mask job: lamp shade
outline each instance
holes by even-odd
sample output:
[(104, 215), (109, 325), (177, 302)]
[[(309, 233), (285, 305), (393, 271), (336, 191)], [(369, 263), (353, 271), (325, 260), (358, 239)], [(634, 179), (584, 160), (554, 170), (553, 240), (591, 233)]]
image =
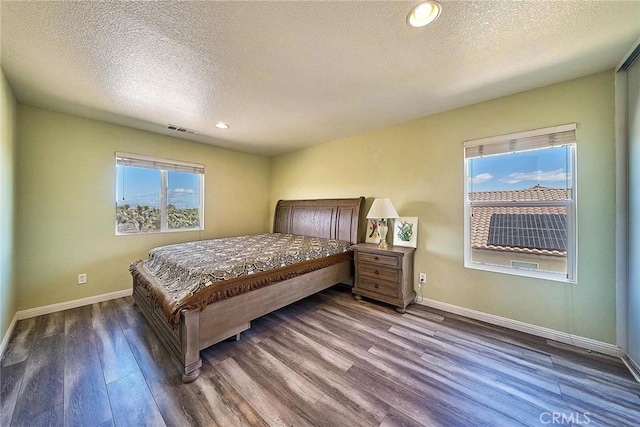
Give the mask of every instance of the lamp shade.
[(376, 198), (373, 203), (367, 215), (367, 219), (379, 219), (394, 218), (398, 218), (399, 216), (395, 208), (389, 198)]

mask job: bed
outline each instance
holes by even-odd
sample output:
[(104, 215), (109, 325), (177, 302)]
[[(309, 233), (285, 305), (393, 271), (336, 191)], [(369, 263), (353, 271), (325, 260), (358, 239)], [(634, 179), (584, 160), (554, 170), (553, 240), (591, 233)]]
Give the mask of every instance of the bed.
[[(194, 285), (186, 291), (187, 297), (178, 301), (172, 292), (173, 284), (160, 290), (158, 284), (166, 279), (169, 268), (153, 270), (151, 258), (133, 263), (130, 268), (133, 279), (133, 300), (176, 363), (182, 374), (182, 381), (188, 384), (199, 377), (201, 364), (200, 350), (232, 337), (239, 339), (241, 332), (249, 329), (252, 320), (334, 285), (353, 278), (353, 263), (350, 249), (342, 252), (338, 249), (335, 254), (308, 260), (305, 254), (297, 263), (248, 274), (236, 275), (216, 281), (215, 286)], [(276, 204), (273, 232), (295, 242), (313, 240), (312, 247), (321, 239), (346, 242), (346, 247), (360, 242), (359, 219), (364, 197), (351, 199), (281, 200)], [(216, 246), (209, 247), (194, 241), (190, 250), (217, 251)], [(199, 256), (185, 255), (191, 262), (189, 270), (195, 269), (193, 259)], [(155, 255), (154, 251), (165, 252), (169, 249), (156, 248), (149, 253)], [(212, 277), (218, 274), (208, 270)]]

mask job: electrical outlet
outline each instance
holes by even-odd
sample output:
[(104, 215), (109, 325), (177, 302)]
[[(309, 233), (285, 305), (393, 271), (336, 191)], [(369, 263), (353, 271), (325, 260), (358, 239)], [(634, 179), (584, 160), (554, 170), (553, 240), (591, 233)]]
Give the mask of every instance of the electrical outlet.
[(426, 283), (426, 273), (420, 273), (419, 276), (419, 282), (421, 285)]
[(85, 273), (81, 273), (83, 274), (78, 274), (77, 283), (79, 285), (86, 284), (87, 282), (87, 274)]

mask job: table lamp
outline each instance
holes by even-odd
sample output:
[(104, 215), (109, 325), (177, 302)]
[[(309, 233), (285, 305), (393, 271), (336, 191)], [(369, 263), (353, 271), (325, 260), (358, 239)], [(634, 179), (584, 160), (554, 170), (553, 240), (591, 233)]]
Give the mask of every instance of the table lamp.
[(398, 218), (399, 216), (395, 208), (389, 198), (376, 198), (373, 203), (367, 215), (367, 219), (378, 219), (378, 233), (380, 236), (380, 242), (378, 246), (381, 249), (386, 249), (388, 245), (387, 244), (386, 238), (388, 230), (387, 219), (392, 218)]

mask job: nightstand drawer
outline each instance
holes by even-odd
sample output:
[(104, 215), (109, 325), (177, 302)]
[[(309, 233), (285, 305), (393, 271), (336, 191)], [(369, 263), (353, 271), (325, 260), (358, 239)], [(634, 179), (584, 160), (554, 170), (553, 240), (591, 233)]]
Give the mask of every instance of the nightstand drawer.
[(395, 269), (380, 267), (375, 265), (363, 264), (358, 264), (358, 269), (357, 271), (358, 275), (368, 276), (374, 278), (378, 280), (385, 280), (392, 281), (395, 283), (397, 283), (399, 276), (399, 271)]
[(398, 297), (398, 284), (394, 282), (390, 282), (381, 280), (377, 280), (364, 277), (360, 277), (357, 286), (362, 289), (393, 297)]
[(361, 251), (357, 253), (358, 261), (363, 262), (374, 263), (380, 265), (388, 266), (396, 268), (400, 266), (398, 257), (392, 256), (380, 255)]

